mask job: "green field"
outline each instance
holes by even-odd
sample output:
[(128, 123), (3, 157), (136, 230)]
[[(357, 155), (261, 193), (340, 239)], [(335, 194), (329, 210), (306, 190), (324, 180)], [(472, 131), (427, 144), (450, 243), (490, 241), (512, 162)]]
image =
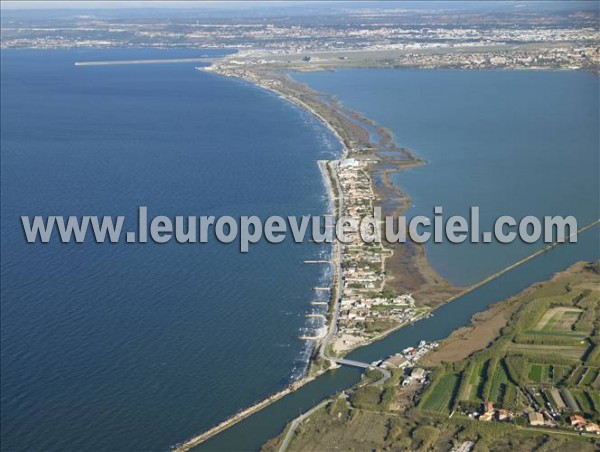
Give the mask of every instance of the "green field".
[(582, 385), (590, 386), (593, 384), (597, 377), (599, 372), (599, 368), (588, 367), (586, 372), (581, 382)]
[(490, 400), (496, 403), (502, 403), (509, 386), (510, 385), (507, 373), (503, 364), (499, 363), (497, 367), (496, 372), (493, 377), (492, 385), (490, 391)]
[(583, 376), (586, 371), (586, 368), (582, 366), (578, 366), (572, 374), (569, 380), (569, 385), (574, 386), (578, 385), (578, 384), (581, 380)]
[(594, 409), (596, 413), (600, 412), (600, 395), (599, 393), (595, 391), (592, 391), (588, 394), (590, 395), (594, 405)]
[(585, 391), (579, 390), (571, 390), (572, 395), (576, 400), (579, 405), (585, 413), (590, 413), (588, 414), (594, 413), (594, 404), (590, 394)]
[(470, 371), (469, 384), (473, 386), (477, 386), (479, 383), (481, 370), (483, 366), (481, 362), (476, 362), (470, 367)]
[(559, 312), (552, 315), (552, 317), (542, 329), (544, 331), (569, 331), (572, 326), (577, 320), (582, 312), (578, 311), (567, 311), (565, 312)]
[(487, 366), (489, 365), (489, 361), (482, 362), (478, 361), (472, 367), (470, 376), (469, 381), (470, 389), (470, 393), (467, 400), (483, 401), (483, 386), (485, 382), (485, 378), (487, 371)]
[(459, 375), (454, 373), (447, 373), (437, 379), (432, 386), (427, 392), (420, 407), (422, 409), (440, 412), (448, 412), (451, 410), (455, 393), (459, 382)]
[(571, 371), (571, 367), (567, 366), (552, 365), (552, 383), (557, 384), (567, 380), (569, 375)]
[(537, 364), (533, 364), (530, 366), (529, 379), (529, 380), (535, 383), (541, 383), (542, 381), (543, 367), (545, 366)]
[(529, 378), (530, 382), (535, 383), (557, 383), (563, 380), (564, 377), (570, 373), (570, 366), (559, 366), (544, 364), (538, 364), (534, 363), (530, 365)]
[(566, 359), (577, 360), (581, 360), (589, 347), (589, 343), (565, 345), (539, 345), (516, 343), (512, 343), (508, 346), (508, 350), (515, 353), (530, 355), (534, 361), (536, 356), (546, 356), (550, 354), (558, 356)]

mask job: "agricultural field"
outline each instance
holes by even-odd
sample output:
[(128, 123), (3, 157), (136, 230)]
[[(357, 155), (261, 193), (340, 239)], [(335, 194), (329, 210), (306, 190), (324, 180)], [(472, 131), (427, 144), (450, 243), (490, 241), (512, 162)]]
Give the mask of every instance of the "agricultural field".
[(571, 376), (569, 380), (569, 385), (572, 386), (576, 386), (582, 381), (584, 376), (586, 372), (586, 368), (587, 367), (579, 365), (574, 371)]
[(584, 414), (592, 414), (597, 411), (591, 391), (577, 390), (572, 389), (571, 392), (581, 409)]
[(536, 356), (542, 356), (553, 355), (564, 358), (574, 360), (581, 360), (588, 350), (590, 345), (586, 342), (575, 345), (544, 345), (522, 344), (511, 344), (508, 346), (508, 350), (516, 353), (530, 355), (534, 361)]
[(571, 366), (531, 363), (529, 369), (529, 373), (528, 377), (531, 383), (542, 384), (547, 384), (562, 385), (567, 382), (571, 374), (573, 367)]
[[(486, 349), (475, 353), (462, 362), (447, 367), (444, 376), (434, 381), (432, 387), (428, 389), (419, 408), (448, 413), (454, 408), (460, 407), (474, 412), (485, 401), (491, 401), (496, 408), (515, 410), (542, 409), (547, 401), (560, 413), (582, 413), (589, 417), (599, 416), (598, 385), (600, 381), (600, 366), (596, 365), (600, 351), (598, 333), (599, 325), (598, 292), (597, 287), (569, 276), (562, 279), (558, 277), (516, 299), (510, 310), (505, 311), (511, 318), (501, 335)], [(451, 388), (458, 380), (458, 387), (453, 393)], [(454, 393), (456, 401), (449, 400)], [(593, 279), (598, 276), (586, 275)]]
[(489, 364), (489, 361), (481, 362), (477, 361), (472, 369), (469, 382), (469, 393), (467, 396), (468, 399), (473, 400), (479, 400), (483, 401), (483, 389), (488, 368)]
[(530, 382), (538, 384), (539, 383), (553, 383), (552, 372), (552, 366), (550, 365), (531, 363), (529, 373), (529, 378)]
[(423, 398), (419, 407), (425, 410), (429, 410), (442, 413), (451, 411), (459, 382), (459, 374), (447, 373), (436, 379), (436, 380), (428, 392)]
[(598, 380), (600, 373), (600, 368), (592, 366), (581, 365), (576, 368), (571, 376), (568, 381), (569, 386), (586, 387), (590, 387), (598, 390)]
[(542, 317), (537, 324), (535, 328), (536, 331), (571, 331), (574, 325), (581, 315), (583, 311), (577, 308), (563, 307), (557, 307), (548, 310)]
[(492, 383), (488, 399), (497, 403), (502, 402), (502, 398), (506, 390), (508, 383), (508, 375), (504, 369), (503, 365), (496, 366), (496, 371), (492, 378)]
[(591, 367), (587, 367), (586, 373), (584, 375), (580, 384), (584, 385), (585, 386), (592, 386), (595, 381), (597, 380), (600, 370), (599, 368)]
[[(298, 427), (289, 447), (289, 451), (345, 450), (360, 443), (359, 450), (450, 450), (450, 446), (466, 441), (474, 442), (477, 450), (600, 450), (600, 436), (575, 431), (566, 420), (573, 414), (582, 415), (587, 423), (600, 423), (600, 264), (579, 263), (548, 281), (537, 285), (514, 297), (492, 306), (487, 314), (482, 312), (474, 325), (449, 338), (434, 352), (436, 359), (424, 360), (418, 365), (429, 371), (428, 382), (415, 393), (401, 386), (402, 372), (398, 372), (381, 387), (368, 386), (353, 388), (313, 414)], [(468, 334), (479, 331), (493, 319), (497, 328), (477, 344), (469, 340)], [(527, 415), (533, 411), (542, 413), (552, 427), (528, 425)], [(265, 452), (275, 452), (281, 444), (281, 436), (262, 447)], [(495, 410), (487, 413), (487, 423), (479, 419), (485, 402), (491, 402)], [(498, 422), (500, 409), (507, 410), (508, 418)], [(467, 351), (456, 352), (463, 345)], [(405, 403), (394, 403), (401, 398)]]

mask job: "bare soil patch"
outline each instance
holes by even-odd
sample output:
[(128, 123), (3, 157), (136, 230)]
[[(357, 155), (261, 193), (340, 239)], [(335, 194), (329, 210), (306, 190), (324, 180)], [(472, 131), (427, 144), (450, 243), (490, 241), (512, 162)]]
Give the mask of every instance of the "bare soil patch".
[(456, 362), (464, 359), (476, 352), (487, 348), (500, 334), (501, 329), (506, 326), (512, 310), (513, 304), (496, 304), (486, 311), (476, 314), (473, 318), (470, 326), (457, 329), (442, 343), (438, 349), (426, 355), (421, 362), (424, 366), (439, 366), (445, 363)]

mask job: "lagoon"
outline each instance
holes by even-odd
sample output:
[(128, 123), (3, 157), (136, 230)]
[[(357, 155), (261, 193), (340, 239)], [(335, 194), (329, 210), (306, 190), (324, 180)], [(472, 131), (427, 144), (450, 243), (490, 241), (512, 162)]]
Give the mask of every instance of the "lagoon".
[[(444, 216), (461, 215), (468, 218), (470, 206), (480, 206), (482, 231), (492, 230), (493, 220), (504, 214), (519, 219), (527, 215), (574, 215), (582, 227), (600, 218), (599, 78), (591, 73), (578, 71), (450, 70), (388, 69), (344, 69), (331, 72), (294, 73), (293, 77), (316, 90), (332, 94), (347, 107), (361, 113), (392, 132), (397, 145), (408, 148), (427, 161), (426, 165), (393, 175), (393, 182), (411, 197), (413, 206), (406, 214), (409, 218), (415, 215), (425, 215), (432, 218), (435, 205), (443, 207)], [(455, 285), (467, 285), (479, 281), (544, 246), (540, 244), (529, 245), (519, 241), (509, 245), (497, 244), (426, 244), (426, 250), (431, 264), (445, 278)]]

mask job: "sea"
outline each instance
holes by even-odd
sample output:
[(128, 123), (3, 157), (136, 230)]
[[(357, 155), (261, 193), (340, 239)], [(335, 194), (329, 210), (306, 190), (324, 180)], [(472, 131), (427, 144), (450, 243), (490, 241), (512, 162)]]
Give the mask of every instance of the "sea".
[(135, 229), (138, 206), (147, 206), (149, 215), (220, 216), (321, 215), (331, 209), (317, 160), (336, 157), (341, 145), (315, 118), (273, 94), (243, 82), (196, 70), (197, 63), (110, 66), (74, 66), (77, 61), (190, 58), (223, 54), (219, 51), (147, 50), (2, 50), (1, 157), (1, 276), (2, 446), (3, 450), (164, 450), (283, 388), (304, 373), (310, 348), (297, 338), (321, 326), (318, 319), (309, 320), (304, 316), (316, 309), (309, 303), (323, 295), (312, 288), (328, 284), (327, 265), (306, 265), (302, 261), (328, 258), (329, 245), (260, 242), (243, 255), (235, 242), (225, 246), (213, 239), (205, 244), (121, 244), (72, 243), (26, 244), (20, 220), (21, 215), (126, 215), (124, 230)]
[[(196, 70), (200, 63), (111, 66), (74, 66), (75, 61), (184, 58), (221, 54), (214, 50), (2, 50), (1, 125), (1, 273), (2, 449), (163, 450), (212, 426), (241, 409), (286, 386), (304, 372), (310, 348), (297, 337), (320, 327), (304, 318), (318, 294), (313, 288), (330, 280), (326, 266), (302, 264), (304, 260), (327, 258), (330, 247), (310, 243), (256, 244), (244, 255), (237, 245), (208, 244), (26, 244), (20, 222), (20, 215), (127, 215), (126, 225), (134, 225), (138, 205), (147, 205), (150, 215), (318, 215), (330, 210), (317, 160), (339, 156), (340, 146), (328, 130), (313, 117), (275, 95), (247, 83)], [(582, 225), (598, 217), (598, 78), (584, 72), (346, 70), (333, 72), (292, 75), (392, 130), (398, 144), (409, 147), (429, 164), (394, 176), (394, 180), (414, 200), (410, 216), (439, 204), (452, 216), (477, 202), (486, 221), (496, 214), (574, 214)], [(490, 303), (506, 297), (580, 259), (598, 259), (598, 227), (584, 235), (577, 245), (564, 245), (445, 308), (432, 318), (395, 333), (378, 345), (355, 352), (356, 358), (373, 360), (421, 339), (438, 340)], [(205, 449), (256, 449), (312, 403), (357, 381), (359, 371), (340, 368), (208, 442)], [(428, 257), (439, 273), (457, 285), (477, 281), (537, 248), (518, 243), (511, 245), (427, 246)]]

